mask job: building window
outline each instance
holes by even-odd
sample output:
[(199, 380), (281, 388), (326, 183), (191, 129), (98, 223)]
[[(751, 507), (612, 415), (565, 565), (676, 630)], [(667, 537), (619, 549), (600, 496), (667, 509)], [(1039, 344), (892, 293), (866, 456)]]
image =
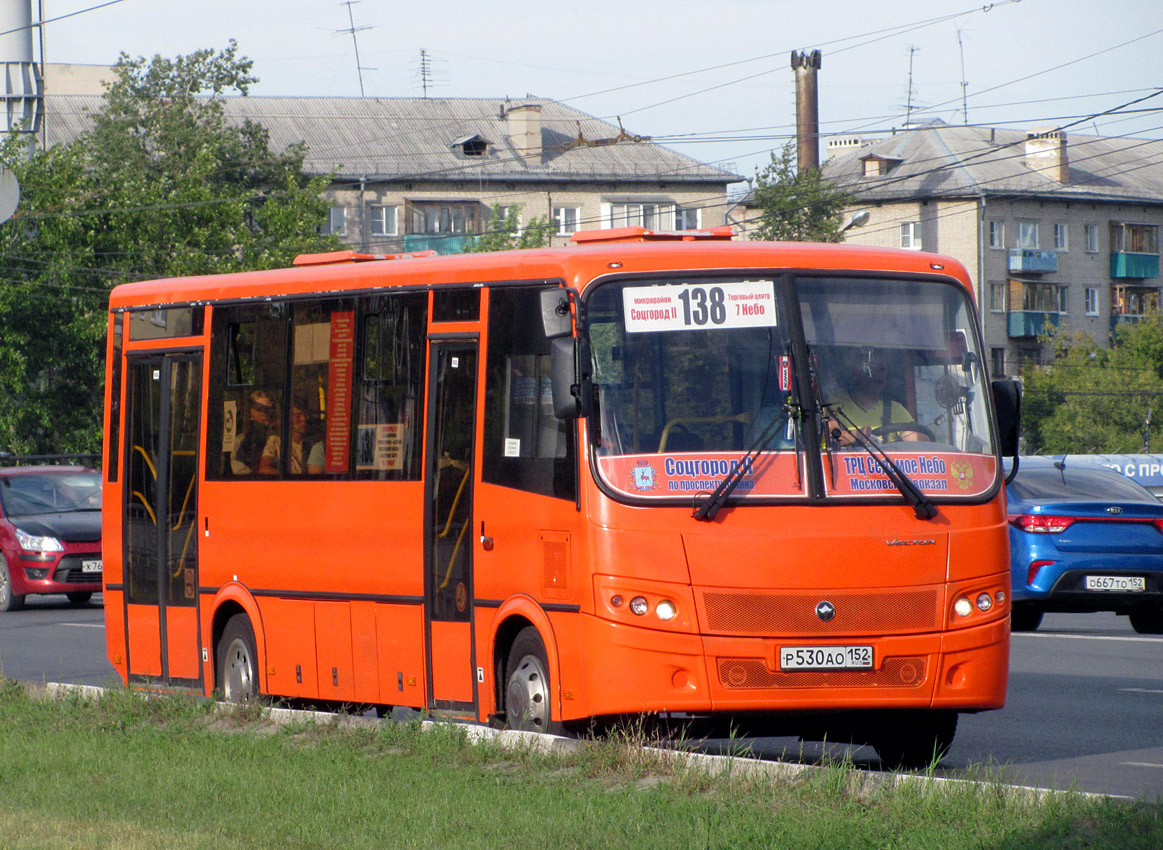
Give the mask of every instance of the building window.
[(480, 205), (476, 203), (421, 202), (413, 202), (411, 206), (411, 234), (470, 234), (479, 232), (479, 221)]
[(556, 235), (570, 235), (577, 231), (578, 227), (580, 209), (577, 207), (553, 207), (553, 217), (556, 227)]
[(329, 209), (327, 227), (326, 233), (341, 237), (347, 235), (346, 220), (346, 208), (341, 206), (334, 206)]
[(1088, 316), (1094, 316), (1099, 315), (1098, 292), (1098, 288), (1086, 288), (1085, 293), (1085, 311)]
[(1154, 225), (1140, 225), (1116, 222), (1110, 222), (1110, 229), (1111, 244), (1110, 249), (1112, 253), (1135, 253), (1158, 254), (1158, 227)]
[(1099, 251), (1098, 236), (1098, 226), (1094, 224), (1087, 224), (1084, 226), (1085, 244), (1085, 251), (1089, 253), (1096, 253)]
[(991, 348), (990, 353), (990, 365), (992, 377), (1003, 377), (1006, 373), (1006, 348)]
[(673, 228), (674, 214), (674, 205), (666, 203), (646, 202), (611, 203), (611, 218), (613, 227), (643, 227), (649, 230), (668, 230)]
[(1005, 282), (997, 281), (991, 281), (989, 285), (990, 289), (990, 310), (993, 312), (1005, 312), (1007, 307), (1006, 303), (1007, 287)]
[(1152, 287), (1136, 287), (1117, 285), (1111, 287), (1111, 295), (1112, 301), (1111, 314), (1140, 316), (1159, 309), (1159, 289)]
[(1017, 224), (1017, 242), (1016, 247), (1027, 249), (1037, 249), (1039, 246), (1038, 233), (1038, 226), (1037, 222), (1027, 221), (1019, 221)]
[(701, 209), (697, 208), (677, 208), (675, 211), (675, 230), (694, 230), (701, 228)]
[(920, 222), (900, 222), (900, 247), (906, 249), (921, 250)]
[(1068, 251), (1068, 225), (1064, 223), (1056, 223), (1054, 226), (1054, 248), (1058, 251)]
[(377, 205), (370, 205), (369, 211), (370, 215), (372, 236), (394, 236), (398, 234), (397, 225), (397, 211), (395, 206)]
[(1069, 287), (1064, 285), (1058, 285), (1058, 312), (1061, 314), (1069, 314), (1069, 308), (1068, 297)]
[(1011, 309), (1038, 312), (1059, 312), (1061, 303), (1060, 288), (1059, 284), (1053, 283), (1033, 282), (1010, 279), (1009, 284), (1009, 304)]
[(992, 249), (1005, 249), (1005, 232), (1004, 223), (999, 221), (988, 221), (988, 231), (989, 247)]

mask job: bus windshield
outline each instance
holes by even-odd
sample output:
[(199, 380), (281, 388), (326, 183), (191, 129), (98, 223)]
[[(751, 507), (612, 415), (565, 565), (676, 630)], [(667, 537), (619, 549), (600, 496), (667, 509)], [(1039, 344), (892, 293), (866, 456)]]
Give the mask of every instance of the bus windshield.
[[(743, 463), (744, 469), (732, 498), (836, 498), (900, 497), (897, 487), (868, 450), (869, 443), (887, 453), (922, 492), (931, 497), (978, 498), (996, 486), (997, 467), (988, 407), (988, 387), (969, 297), (958, 284), (862, 276), (801, 276), (785, 288), (773, 276), (617, 281), (598, 286), (586, 303), (598, 403), (597, 468), (604, 484), (617, 495), (650, 500), (689, 499), (712, 490)], [(807, 464), (820, 464), (823, 492), (810, 493)], [(783, 293), (794, 293), (794, 311)], [(811, 376), (802, 388), (797, 376)]]

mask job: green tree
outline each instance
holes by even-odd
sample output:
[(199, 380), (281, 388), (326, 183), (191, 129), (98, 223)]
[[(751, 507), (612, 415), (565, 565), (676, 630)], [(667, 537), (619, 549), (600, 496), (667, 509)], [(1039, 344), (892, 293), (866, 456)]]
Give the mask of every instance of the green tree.
[(224, 113), (223, 96), (246, 95), (254, 80), (251, 60), (239, 56), (233, 40), (224, 51), (202, 50), (176, 59), (120, 57), (100, 109), (91, 116), (91, 128), (74, 141), (26, 156), (22, 141), (12, 136), (0, 154), (20, 179), (22, 199), (17, 215), (0, 227), (0, 249), (4, 262), (0, 293), (0, 448), (22, 453), (91, 452), (100, 447), (108, 292), (117, 283), (169, 276), (214, 273), (287, 266), (296, 254), (338, 247), (337, 241), (314, 232), (327, 213), (321, 194), (328, 181), (302, 172), (306, 148), (300, 145), (272, 152), (267, 131), (255, 122), (230, 123)]
[(516, 249), (545, 247), (549, 245), (552, 231), (548, 216), (535, 217), (524, 229), (519, 228), (520, 206), (509, 207), (507, 213), (499, 204), (492, 208), (491, 227), (487, 232), (479, 236), (465, 247), (464, 253), (478, 253)]
[(843, 210), (853, 202), (853, 198), (822, 177), (820, 169), (807, 169), (801, 173), (796, 171), (794, 146), (789, 143), (778, 154), (772, 151), (770, 164), (756, 175), (752, 204), (761, 211), (761, 217), (753, 238), (760, 240), (834, 242), (842, 241), (840, 229), (843, 219)]
[(1022, 418), (1027, 453), (1135, 453), (1143, 450), (1146, 418), (1163, 419), (1163, 314), (1155, 313), (1134, 324), (1120, 325), (1110, 349), (1101, 348), (1086, 334), (1051, 333), (1048, 338), (1053, 344), (1053, 363), (1043, 367), (1029, 367), (1023, 371), (1024, 392)]

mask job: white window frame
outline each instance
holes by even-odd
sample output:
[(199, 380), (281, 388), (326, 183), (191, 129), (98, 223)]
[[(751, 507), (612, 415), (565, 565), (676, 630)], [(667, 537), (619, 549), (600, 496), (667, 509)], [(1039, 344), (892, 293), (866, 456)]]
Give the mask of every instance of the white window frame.
[(1015, 247), (1025, 249), (1038, 249), (1039, 243), (1038, 222), (1025, 220), (1020, 220), (1017, 222), (1016, 235), (1016, 243)]
[(1054, 228), (1054, 250), (1061, 252), (1068, 252), (1069, 248), (1069, 228), (1067, 223), (1055, 223)]
[(556, 229), (555, 234), (559, 236), (567, 236), (571, 235), (577, 231), (580, 218), (580, 207), (572, 206), (555, 206), (553, 209), (553, 217)]
[(1085, 312), (1087, 316), (1096, 316), (1100, 315), (1099, 304), (1099, 292), (1098, 288), (1090, 287), (1085, 288)]
[(900, 246), (903, 249), (914, 250), (921, 250), (922, 246), (921, 242), (920, 225), (920, 221), (902, 221), (899, 226), (899, 234)]
[(1005, 227), (1004, 222), (996, 220), (990, 220), (988, 223), (988, 244), (991, 249), (1000, 250), (1005, 250)]
[(702, 225), (701, 218), (701, 208), (687, 207), (689, 208), (675, 207), (675, 216), (674, 229), (679, 231), (686, 230), (694, 230), (701, 229)]
[(1097, 224), (1084, 224), (1085, 246), (1086, 253), (1099, 253), (1099, 229)]
[(1065, 285), (1059, 284), (1058, 289), (1058, 311), (1060, 315), (1069, 315), (1069, 286)]
[(1008, 282), (1004, 281), (989, 281), (989, 300), (990, 311), (996, 313), (1002, 313), (1006, 312), (1008, 295)]
[(377, 204), (370, 204), (369, 209), (369, 218), (370, 232), (373, 237), (389, 237), (398, 235), (398, 210), (395, 205)]
[(327, 228), (327, 234), (343, 237), (347, 235), (346, 216), (346, 207), (342, 206), (331, 206), (328, 211)]

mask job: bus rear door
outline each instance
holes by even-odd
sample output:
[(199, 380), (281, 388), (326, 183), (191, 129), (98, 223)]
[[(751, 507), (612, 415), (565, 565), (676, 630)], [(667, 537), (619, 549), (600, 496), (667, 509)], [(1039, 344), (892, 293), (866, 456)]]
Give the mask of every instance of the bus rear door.
[(123, 546), (129, 676), (158, 681), (168, 684), (200, 685), (202, 676), (198, 654), (197, 479), (202, 361), (201, 353), (182, 352), (153, 353), (129, 357), (128, 364)]

